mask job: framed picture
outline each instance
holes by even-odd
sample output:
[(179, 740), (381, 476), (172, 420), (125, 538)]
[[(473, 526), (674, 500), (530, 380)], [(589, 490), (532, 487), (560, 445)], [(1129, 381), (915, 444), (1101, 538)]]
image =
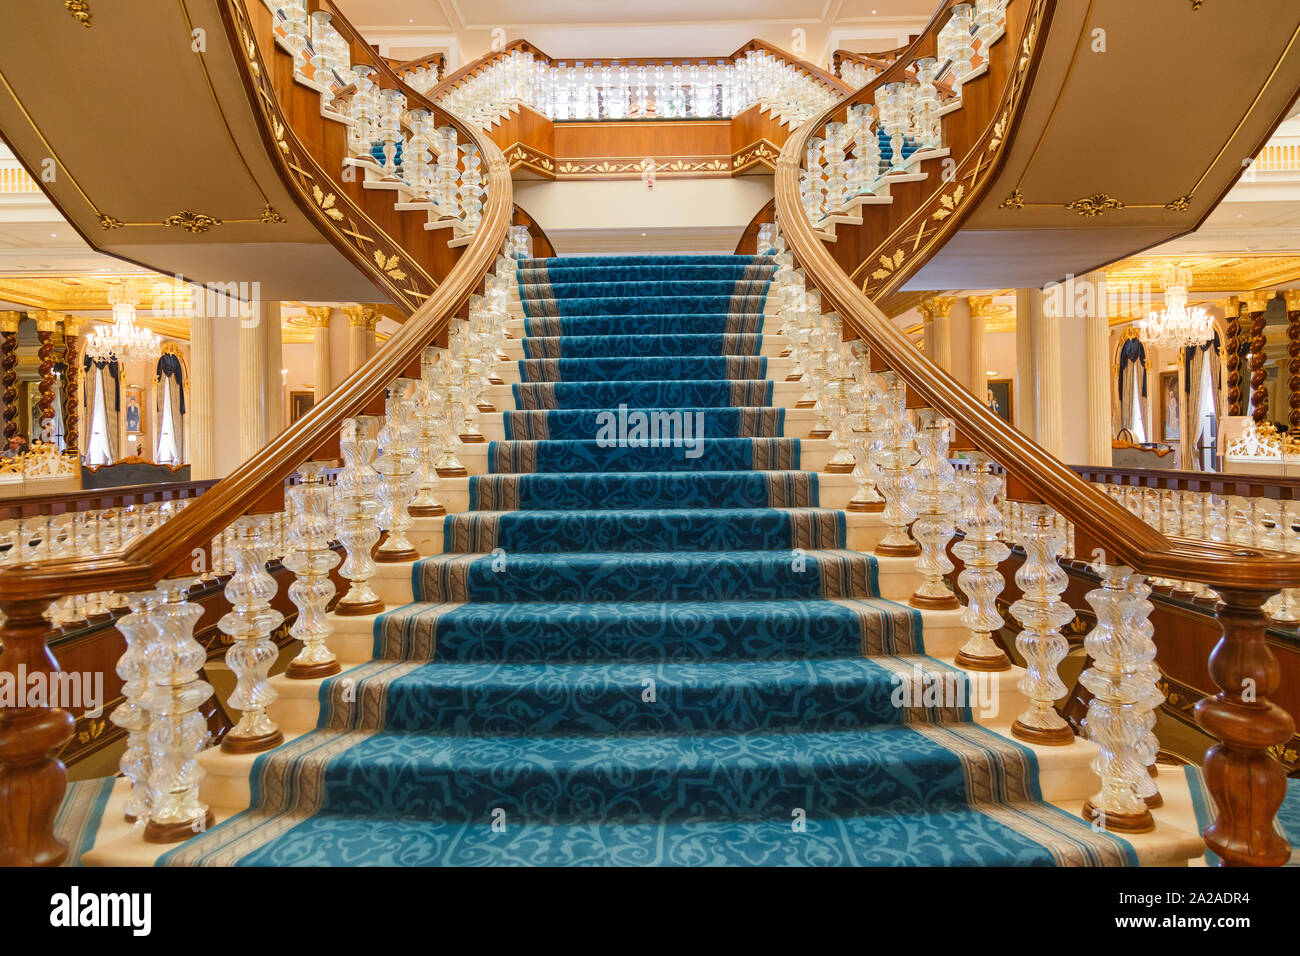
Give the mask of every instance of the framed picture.
[(1178, 371), (1161, 371), (1159, 381), (1159, 397), (1161, 404), (1161, 440), (1168, 442), (1180, 441), (1180, 396)]
[(143, 388), (136, 386), (129, 386), (123, 389), (123, 412), (125, 428), (127, 436), (138, 436), (142, 434), (143, 410)]
[(1014, 424), (1013, 414), (1014, 386), (1012, 379), (988, 380), (987, 385), (988, 390), (985, 400), (986, 405), (997, 415), (1010, 424)]
[(314, 405), (314, 392), (309, 390), (302, 391), (291, 391), (289, 396), (290, 402), (290, 424), (294, 423), (306, 414)]

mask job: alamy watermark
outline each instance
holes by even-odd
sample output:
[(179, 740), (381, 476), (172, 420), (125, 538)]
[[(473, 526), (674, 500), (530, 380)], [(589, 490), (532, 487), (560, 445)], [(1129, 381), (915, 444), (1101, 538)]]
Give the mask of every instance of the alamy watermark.
[(661, 411), (629, 411), (626, 404), (620, 404), (617, 411), (603, 411), (598, 413), (596, 442), (599, 447), (657, 448), (664, 447), (684, 448), (687, 459), (699, 458), (703, 454), (705, 425), (703, 412)]

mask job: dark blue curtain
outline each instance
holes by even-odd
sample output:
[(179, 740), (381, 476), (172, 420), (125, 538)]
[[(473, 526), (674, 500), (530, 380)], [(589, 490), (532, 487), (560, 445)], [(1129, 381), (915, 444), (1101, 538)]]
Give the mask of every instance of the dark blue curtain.
[[(114, 394), (114, 410), (120, 410), (120, 392), (119, 365), (116, 360), (104, 360), (94, 361), (88, 355), (83, 362), (83, 372), (87, 375), (92, 367), (101, 370), (106, 370), (113, 380)], [(90, 388), (84, 388), (85, 402), (89, 404)]]
[(1141, 371), (1141, 396), (1146, 397), (1147, 391), (1146, 352), (1141, 340), (1135, 338), (1130, 338), (1122, 345), (1118, 364), (1117, 387), (1121, 401), (1123, 400), (1123, 379), (1125, 370), (1128, 364), (1135, 361), (1139, 363)]
[(179, 356), (172, 354), (163, 354), (158, 361), (156, 369), (156, 376), (161, 380), (170, 377), (175, 378), (178, 387), (179, 403), (179, 414), (184, 415), (186, 410), (182, 366)]

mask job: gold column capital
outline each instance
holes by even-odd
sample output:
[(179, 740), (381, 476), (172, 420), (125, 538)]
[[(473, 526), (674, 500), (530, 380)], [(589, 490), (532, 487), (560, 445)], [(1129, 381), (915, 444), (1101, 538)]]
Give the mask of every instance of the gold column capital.
[(992, 308), (993, 297), (990, 295), (986, 296), (968, 296), (967, 299), (972, 318), (988, 318)]
[(21, 313), (13, 310), (0, 311), (0, 332), (11, 333), (16, 333), (21, 317)]
[(1300, 289), (1295, 290), (1286, 290), (1283, 294), (1286, 306), (1286, 311), (1291, 312), (1300, 311)]
[(328, 328), (333, 309), (327, 306), (318, 306), (316, 307), (308, 307), (304, 310), (311, 321), (313, 328)]
[(79, 334), (82, 321), (81, 317), (68, 315), (64, 317), (63, 323), (63, 327), (65, 338), (76, 338)]
[(1274, 293), (1270, 291), (1259, 291), (1249, 293), (1245, 298), (1247, 309), (1251, 313), (1261, 313), (1267, 310), (1268, 302), (1274, 297)]
[(347, 316), (350, 327), (364, 327), (369, 309), (367, 306), (356, 304), (350, 304), (342, 307), (341, 311)]
[(955, 296), (936, 296), (930, 300), (931, 313), (934, 318), (948, 318), (952, 309), (956, 302)]
[(61, 324), (64, 318), (63, 314), (55, 311), (39, 311), (31, 314), (36, 323), (37, 331), (43, 333), (52, 333), (58, 331)]
[(365, 329), (372, 334), (376, 331), (378, 322), (382, 318), (382, 314), (375, 308), (369, 308), (365, 320)]
[(1223, 311), (1225, 318), (1238, 316), (1240, 306), (1240, 300), (1235, 295), (1227, 298), (1215, 300), (1215, 305)]

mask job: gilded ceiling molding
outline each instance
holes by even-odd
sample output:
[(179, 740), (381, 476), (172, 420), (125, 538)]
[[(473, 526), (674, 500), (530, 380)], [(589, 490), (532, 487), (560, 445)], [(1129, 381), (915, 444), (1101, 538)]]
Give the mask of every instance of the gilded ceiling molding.
[(179, 213), (169, 216), (163, 221), (163, 225), (171, 227), (178, 227), (192, 234), (201, 234), (216, 226), (224, 225), (221, 219), (187, 210), (183, 210)]
[(77, 22), (88, 29), (91, 25), (91, 12), (87, 0), (64, 0), (64, 6)]
[(1076, 212), (1080, 216), (1091, 218), (1098, 217), (1108, 211), (1124, 209), (1125, 203), (1104, 193), (1098, 193), (1063, 204), (1065, 209)]

